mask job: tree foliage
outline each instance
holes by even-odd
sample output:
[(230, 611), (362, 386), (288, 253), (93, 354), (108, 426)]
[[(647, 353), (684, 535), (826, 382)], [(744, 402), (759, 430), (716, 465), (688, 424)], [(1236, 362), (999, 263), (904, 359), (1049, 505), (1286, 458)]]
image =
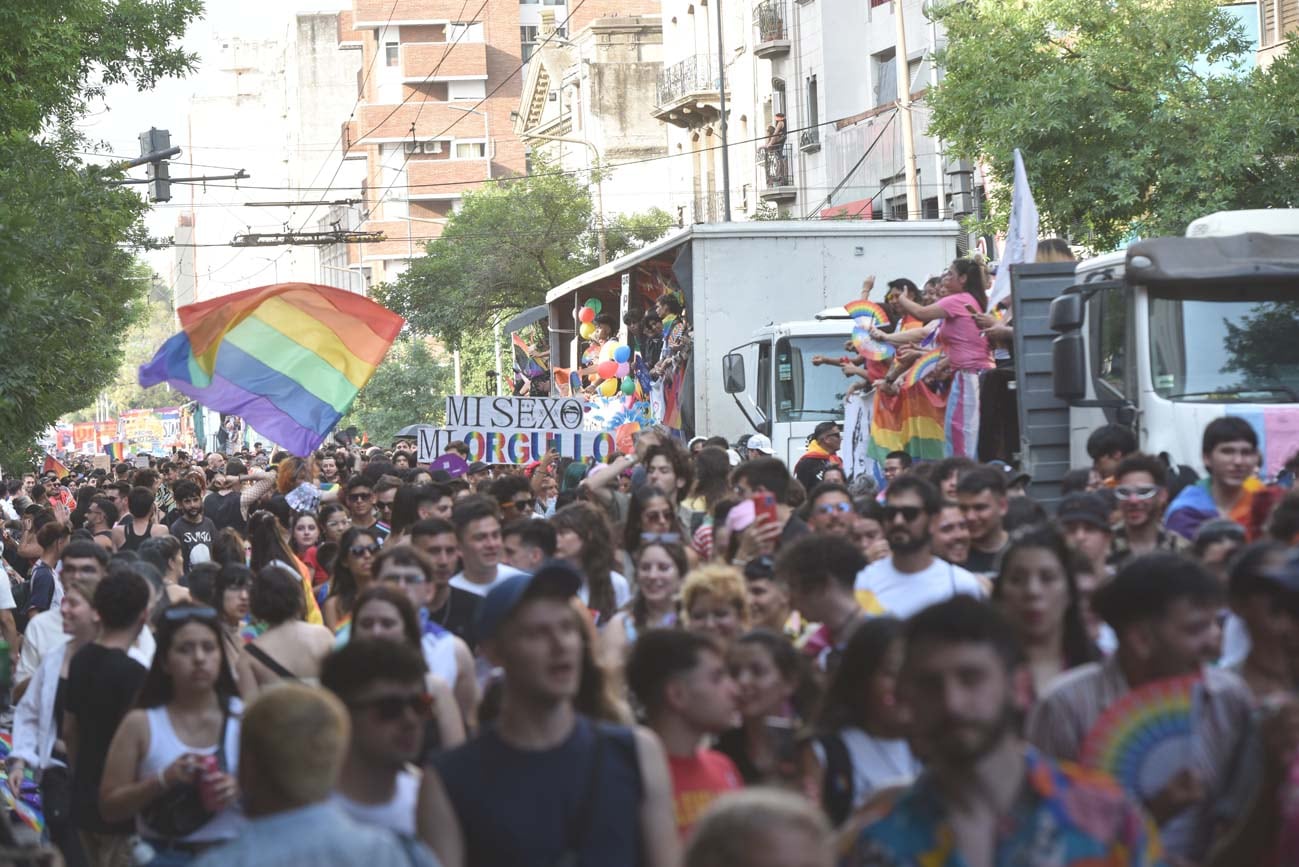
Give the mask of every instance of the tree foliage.
[[(467, 337), (490, 332), (494, 324), (526, 308), (543, 303), (547, 291), (599, 263), (590, 187), (573, 175), (557, 171), (543, 161), (536, 164), (534, 174), (487, 185), (465, 195), (462, 208), (449, 219), (440, 238), (426, 244), (426, 256), (418, 260), (395, 282), (376, 289), (380, 301), (405, 317), (417, 333), (433, 336), (448, 349), (460, 348)], [(661, 237), (674, 223), (667, 213), (657, 209), (641, 214), (620, 216), (605, 223), (609, 260)]]
[(136, 318), (147, 282), (135, 279), (134, 259), (125, 247), (144, 242), (141, 218), (146, 206), (135, 192), (109, 185), (113, 172), (83, 165), (73, 152), (87, 147), (71, 123), (85, 111), (86, 101), (111, 83), (132, 82), (145, 89), (162, 77), (188, 72), (194, 60), (177, 45), (188, 21), (201, 11), (199, 0), (10, 0), (0, 5), (0, 344), (6, 347), (5, 363), (0, 369), (0, 460), (23, 454), (36, 436), (64, 414), (88, 405), (117, 372), (122, 350), (119, 339)]
[(452, 389), (453, 376), (451, 368), (437, 360), (427, 341), (405, 334), (395, 342), (371, 379), (359, 393), (348, 414), (339, 424), (339, 430), (354, 426), (368, 434), (373, 443), (387, 443), (400, 428), (417, 423), (437, 424), (442, 417), (443, 399)]
[[(1253, 48), (1218, 0), (946, 0), (931, 8), (947, 32), (948, 45), (936, 55), (945, 77), (928, 98), (932, 111), (931, 132), (945, 140), (953, 153), (982, 162), (998, 178), (1010, 179), (1014, 147), (1023, 150), (1044, 228), (1103, 249), (1131, 235), (1181, 234), (1190, 220), (1219, 209), (1288, 206), (1299, 200), (1299, 164), (1293, 158), (1299, 144), (1299, 52), (1292, 51), (1265, 70), (1246, 68)], [(994, 210), (1004, 226), (1011, 190), (1008, 182), (993, 189)]]

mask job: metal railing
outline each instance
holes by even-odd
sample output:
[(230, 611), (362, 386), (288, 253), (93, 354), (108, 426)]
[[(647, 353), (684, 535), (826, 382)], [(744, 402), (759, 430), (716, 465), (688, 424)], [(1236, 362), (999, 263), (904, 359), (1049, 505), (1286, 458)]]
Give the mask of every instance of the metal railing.
[(713, 71), (712, 59), (706, 55), (689, 57), (675, 64), (664, 68), (660, 73), (658, 81), (656, 105), (665, 105), (691, 93), (716, 93), (720, 91), (718, 76)]
[(816, 127), (800, 130), (799, 137), (799, 145), (800, 149), (805, 150), (820, 147), (820, 129)]
[(787, 143), (776, 147), (761, 147), (758, 151), (758, 159), (763, 169), (764, 179), (764, 189), (769, 190), (777, 188), (790, 187), (794, 184), (792, 168), (792, 145)]
[(785, 0), (764, 0), (755, 6), (754, 17), (756, 40), (758, 44), (789, 40), (788, 20)]
[(724, 193), (716, 192), (712, 193), (701, 193), (683, 206), (682, 213), (685, 219), (691, 224), (708, 224), (721, 222), (724, 218), (725, 209), (724, 204)]

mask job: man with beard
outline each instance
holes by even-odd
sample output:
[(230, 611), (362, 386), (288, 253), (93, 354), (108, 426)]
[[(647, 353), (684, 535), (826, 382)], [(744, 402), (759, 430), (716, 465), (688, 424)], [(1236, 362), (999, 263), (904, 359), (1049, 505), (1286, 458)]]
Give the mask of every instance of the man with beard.
[(197, 484), (185, 478), (177, 484), (174, 492), (181, 515), (169, 528), (170, 532), (181, 544), (185, 571), (190, 569), (195, 551), (199, 552), (199, 562), (208, 562), (211, 558), (211, 550), (217, 534), (217, 528), (212, 519), (205, 517), (201, 492)]
[(855, 585), (856, 594), (864, 609), (872, 613), (884, 613), (905, 619), (925, 607), (959, 594), (985, 596), (984, 586), (973, 574), (949, 562), (938, 560), (932, 552), (930, 527), (940, 510), (940, 499), (937, 489), (928, 482), (915, 476), (905, 475), (898, 478), (888, 490), (883, 511), (884, 525), (892, 556), (871, 563), (858, 574)]
[(812, 489), (808, 498), (808, 525), (815, 534), (849, 537), (856, 522), (856, 517), (851, 496), (847, 488), (842, 485), (831, 482), (822, 482)]
[(946, 499), (941, 503), (939, 512), (931, 523), (931, 551), (938, 557), (950, 563), (957, 564), (964, 564), (969, 555), (971, 538), (968, 523), (963, 512), (958, 503)]
[(1168, 499), (1167, 484), (1167, 469), (1161, 460), (1153, 456), (1142, 454), (1133, 454), (1124, 458), (1119, 464), (1114, 476), (1116, 484), (1113, 491), (1118, 501), (1123, 523), (1112, 534), (1109, 562), (1111, 567), (1117, 569), (1134, 557), (1158, 550), (1186, 553), (1193, 546), (1186, 539), (1165, 529), (1161, 518)]
[(470, 865), (514, 865), (540, 867), (557, 864), (598, 864), (666, 867), (679, 863), (671, 785), (663, 748), (651, 732), (595, 721), (578, 710), (579, 687), (600, 688), (583, 682), (583, 613), (573, 607), (582, 578), (568, 565), (552, 561), (533, 575), (514, 575), (486, 592), (475, 628), (488, 658), (504, 670), (499, 718), (465, 744), (438, 756), (423, 777), (417, 822), (420, 838), (431, 846), (446, 867)]
[(1025, 743), (1017, 729), (1030, 704), (1031, 676), (1011, 624), (991, 605), (959, 596), (923, 610), (907, 622), (904, 634), (905, 657), (897, 688), (912, 713), (911, 749), (925, 757), (926, 771), (910, 788), (894, 791), (868, 807), (867, 822), (844, 864), (874, 866), (960, 863), (974, 867), (1001, 865), (1155, 865), (1164, 863), (1158, 834), (1140, 808), (1110, 778), (1050, 759)]
[(1221, 585), (1200, 563), (1177, 554), (1158, 552), (1134, 558), (1092, 596), (1091, 607), (1115, 632), (1118, 650), (1104, 661), (1081, 666), (1060, 676), (1034, 709), (1027, 726), (1028, 739), (1043, 752), (1062, 760), (1077, 761), (1086, 739), (1104, 712), (1134, 690), (1169, 678), (1198, 677), (1190, 722), (1194, 747), (1169, 756), (1164, 779), (1146, 781), (1148, 789), (1139, 794), (1158, 825), (1168, 852), (1198, 864), (1214, 843), (1214, 834), (1233, 819), (1231, 811), (1240, 807), (1237, 795), (1251, 793), (1261, 771), (1243, 749), (1253, 731), (1250, 693), (1245, 683), (1233, 673), (1212, 666), (1219, 642), (1218, 611), (1224, 594)]

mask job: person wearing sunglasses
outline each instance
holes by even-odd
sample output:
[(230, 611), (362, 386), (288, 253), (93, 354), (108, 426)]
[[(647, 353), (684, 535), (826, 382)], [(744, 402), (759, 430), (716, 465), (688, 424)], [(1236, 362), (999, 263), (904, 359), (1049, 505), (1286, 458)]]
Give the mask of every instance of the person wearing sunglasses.
[(1117, 500), (1122, 521), (1113, 533), (1108, 564), (1116, 570), (1133, 557), (1159, 550), (1178, 552), (1188, 552), (1192, 545), (1183, 537), (1166, 529), (1161, 518), (1168, 501), (1167, 480), (1167, 467), (1158, 457), (1137, 453), (1123, 458), (1115, 472), (1115, 486), (1112, 490)]
[[(413, 764), (420, 755), (426, 725), (433, 714), (433, 697), (426, 691), (424, 659), (416, 648), (400, 640), (358, 637), (324, 660), (320, 684), (339, 698), (347, 708), (350, 719), (350, 740), (332, 800), (335, 805), (357, 821), (370, 826), (386, 828), (410, 838), (414, 836), (420, 777)], [(459, 716), (453, 705), (450, 714)]]
[(891, 552), (891, 557), (873, 562), (860, 572), (854, 585), (859, 602), (868, 614), (886, 613), (904, 619), (926, 607), (962, 593), (980, 597), (986, 596), (984, 584), (969, 571), (935, 557), (931, 549), (931, 525), (941, 509), (940, 493), (934, 485), (913, 475), (904, 475), (897, 478), (887, 491), (883, 513), (884, 525)]
[(336, 633), (349, 623), (353, 604), (357, 596), (371, 584), (373, 575), (373, 562), (381, 548), (381, 542), (374, 528), (353, 527), (344, 534), (339, 544), (339, 553), (323, 612), (324, 623)]
[(373, 535), (381, 542), (389, 535), (386, 530), (377, 526), (375, 491), (371, 483), (363, 477), (358, 475), (348, 480), (345, 490), (345, 500), (353, 527), (372, 531)]
[[(238, 786), (234, 774), (238, 765), (241, 704), (225, 653), (222, 631), (216, 611), (210, 607), (180, 606), (165, 610), (156, 630), (157, 649), (133, 710), (125, 716), (112, 740), (100, 789), (102, 815), (109, 821), (135, 820), (136, 830), (157, 855), (151, 863), (166, 866), (188, 864), (201, 851), (237, 837), (246, 820), (237, 802)], [(209, 817), (195, 828), (181, 831), (180, 812), (169, 806), (180, 788), (195, 787)]]
[(817, 534), (838, 536), (848, 538), (855, 524), (855, 517), (851, 495), (845, 486), (831, 482), (822, 482), (813, 488), (808, 497), (808, 507), (807, 522), (812, 531)]

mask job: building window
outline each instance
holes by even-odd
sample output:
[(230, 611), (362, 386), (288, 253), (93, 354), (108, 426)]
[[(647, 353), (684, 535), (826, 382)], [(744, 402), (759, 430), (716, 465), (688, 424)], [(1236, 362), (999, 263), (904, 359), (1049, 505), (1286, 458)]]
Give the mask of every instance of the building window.
[(486, 97), (486, 81), (479, 79), (459, 80), (448, 82), (447, 97), (449, 101), (482, 99)]
[[(542, 41), (539, 26), (534, 25), (520, 26), (521, 50), (522, 59), (526, 62)], [(555, 38), (567, 38), (567, 28), (564, 26), (555, 28)], [(546, 5), (551, 5), (548, 1)]]
[(806, 115), (808, 128), (815, 129), (819, 126), (818, 93), (818, 82), (817, 77), (814, 73), (807, 81), (807, 104)]
[(772, 87), (771, 106), (774, 123), (774, 116), (778, 114), (782, 115), (786, 114), (786, 104), (785, 81), (779, 78), (772, 78)]
[(482, 159), (486, 157), (486, 143), (482, 142), (456, 142), (454, 154), (456, 159)]
[(895, 49), (890, 49), (872, 56), (872, 79), (874, 83), (875, 106), (887, 105), (896, 101), (898, 93), (896, 76)]
[(473, 43), (480, 43), (484, 41), (482, 22), (453, 22), (448, 26), (446, 38), (448, 42)]
[(399, 44), (396, 42), (387, 42), (384, 47), (385, 55), (385, 65), (389, 67), (395, 67), (399, 65)]

